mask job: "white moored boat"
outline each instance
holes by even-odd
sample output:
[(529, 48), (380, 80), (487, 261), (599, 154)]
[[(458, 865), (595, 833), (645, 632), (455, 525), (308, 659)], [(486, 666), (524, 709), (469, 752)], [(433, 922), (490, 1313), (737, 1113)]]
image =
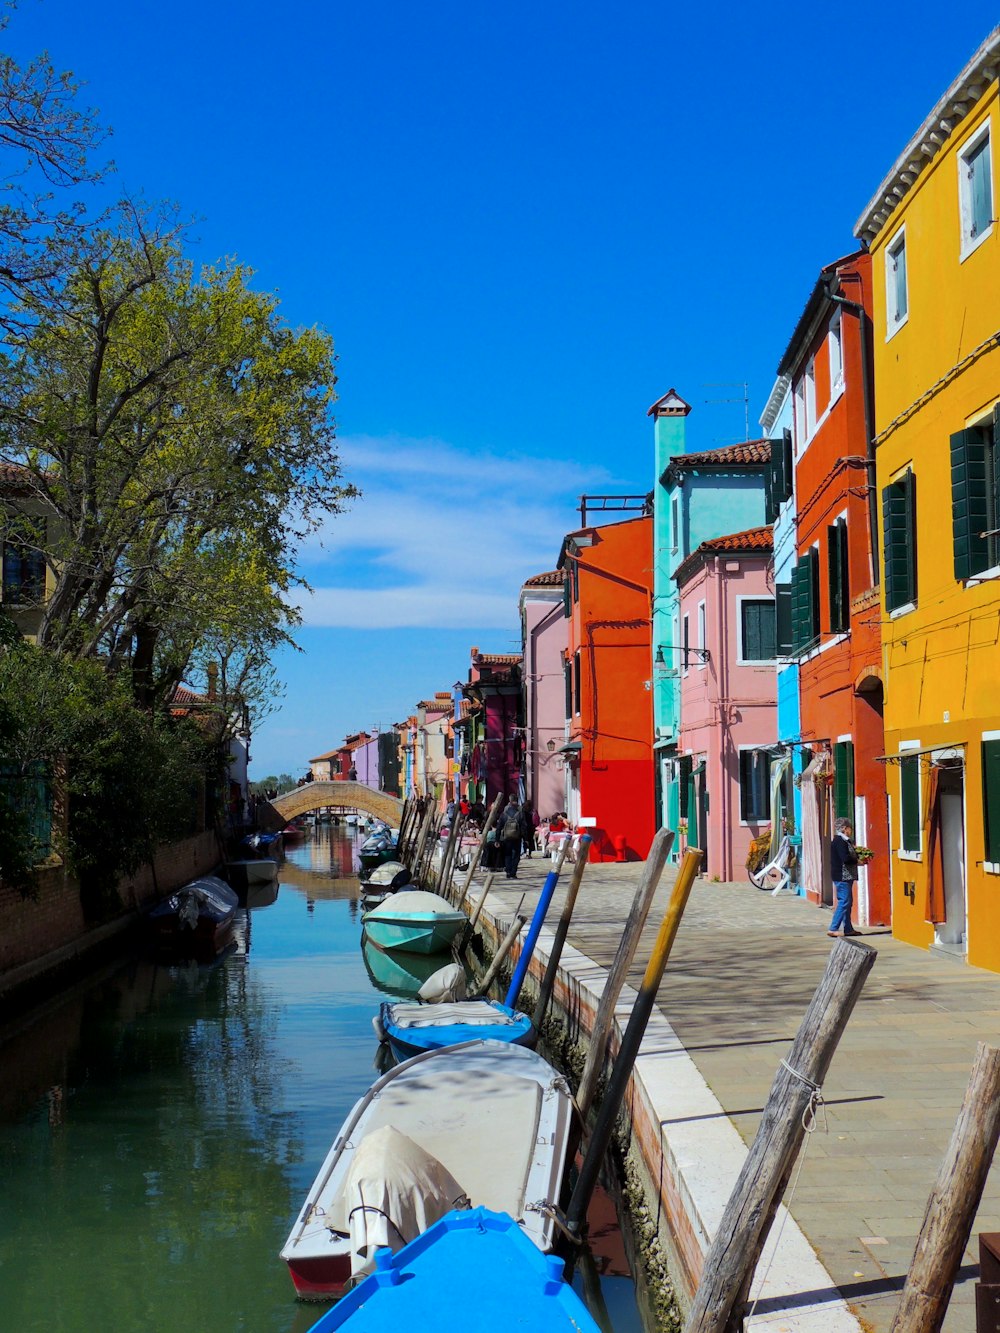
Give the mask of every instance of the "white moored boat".
[[(398, 1249), (455, 1206), (481, 1206), (511, 1214), (541, 1251), (550, 1251), (555, 1237), (552, 1217), (532, 1205), (559, 1202), (571, 1123), (572, 1098), (565, 1080), (542, 1057), (524, 1047), (488, 1040), (479, 1040), (419, 1055), (392, 1069), (370, 1088), (347, 1118), (315, 1180), (282, 1252), (299, 1297), (328, 1300), (370, 1267), (376, 1246)], [(384, 1175), (373, 1180), (372, 1163), (377, 1158)], [(362, 1147), (374, 1136), (370, 1152)]]

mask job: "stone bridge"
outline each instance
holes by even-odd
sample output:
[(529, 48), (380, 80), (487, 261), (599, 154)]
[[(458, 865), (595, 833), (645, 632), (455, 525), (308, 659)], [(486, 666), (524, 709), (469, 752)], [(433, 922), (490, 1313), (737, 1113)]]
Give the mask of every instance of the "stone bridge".
[(398, 827), (402, 816), (403, 802), (398, 798), (353, 781), (317, 781), (296, 788), (266, 804), (258, 805), (258, 825), (274, 830), (280, 829), (291, 819), (302, 814), (331, 807), (366, 812), (394, 827)]

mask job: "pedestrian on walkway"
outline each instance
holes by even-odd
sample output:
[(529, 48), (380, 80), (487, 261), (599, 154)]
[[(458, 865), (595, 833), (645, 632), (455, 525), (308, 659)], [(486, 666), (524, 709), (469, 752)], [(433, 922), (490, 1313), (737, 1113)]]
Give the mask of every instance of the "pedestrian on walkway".
[(859, 935), (852, 922), (854, 886), (858, 878), (858, 854), (853, 841), (853, 830), (850, 821), (845, 818), (838, 818), (834, 824), (835, 833), (831, 845), (831, 871), (836, 898), (836, 906), (828, 935), (835, 938), (841, 931), (845, 937)]
[(502, 813), (499, 823), (500, 831), (500, 839), (503, 849), (505, 874), (508, 879), (516, 878), (521, 849), (524, 825), (520, 810), (512, 795)]
[(530, 858), (532, 851), (536, 849), (536, 830), (540, 822), (539, 816), (534, 810), (530, 800), (525, 800), (521, 806), (523, 854)]

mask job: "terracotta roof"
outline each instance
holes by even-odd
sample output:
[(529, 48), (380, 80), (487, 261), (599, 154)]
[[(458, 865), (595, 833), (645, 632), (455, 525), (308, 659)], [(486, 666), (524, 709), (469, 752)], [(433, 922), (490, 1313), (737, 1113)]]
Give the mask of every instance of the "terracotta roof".
[(770, 459), (770, 441), (767, 438), (730, 445), (717, 449), (695, 453), (671, 456), (670, 466), (677, 468), (689, 468), (705, 466), (719, 466), (732, 464), (747, 465), (767, 463)]
[(338, 750), (332, 750), (314, 757), (309, 760), (309, 764), (327, 761), (338, 756), (339, 752)]
[(211, 702), (207, 696), (196, 692), (182, 686), (177, 686), (171, 700), (171, 706), (198, 705)]
[(453, 702), (450, 695), (447, 699), (438, 698), (420, 701), (416, 706), (426, 711), (445, 712), (452, 712)]
[(500, 654), (485, 654), (479, 653), (476, 658), (477, 663), (492, 665), (520, 665), (522, 661), (522, 653)]
[(532, 586), (556, 586), (565, 583), (565, 571), (561, 569), (539, 574), (526, 579), (523, 586), (527, 587)]
[(756, 555), (771, 552), (773, 548), (773, 529), (768, 526), (762, 526), (722, 536), (702, 542), (678, 567), (673, 577), (681, 582), (695, 568), (701, 557), (727, 552), (732, 553)]

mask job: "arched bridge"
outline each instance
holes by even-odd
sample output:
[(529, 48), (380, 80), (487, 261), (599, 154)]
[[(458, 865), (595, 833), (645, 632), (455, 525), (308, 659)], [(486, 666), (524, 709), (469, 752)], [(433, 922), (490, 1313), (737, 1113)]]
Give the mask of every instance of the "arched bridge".
[(309, 812), (330, 807), (364, 811), (397, 828), (402, 815), (403, 802), (398, 798), (353, 781), (317, 781), (298, 787), (271, 801), (269, 806), (258, 806), (258, 823), (276, 829), (283, 827), (290, 819)]

